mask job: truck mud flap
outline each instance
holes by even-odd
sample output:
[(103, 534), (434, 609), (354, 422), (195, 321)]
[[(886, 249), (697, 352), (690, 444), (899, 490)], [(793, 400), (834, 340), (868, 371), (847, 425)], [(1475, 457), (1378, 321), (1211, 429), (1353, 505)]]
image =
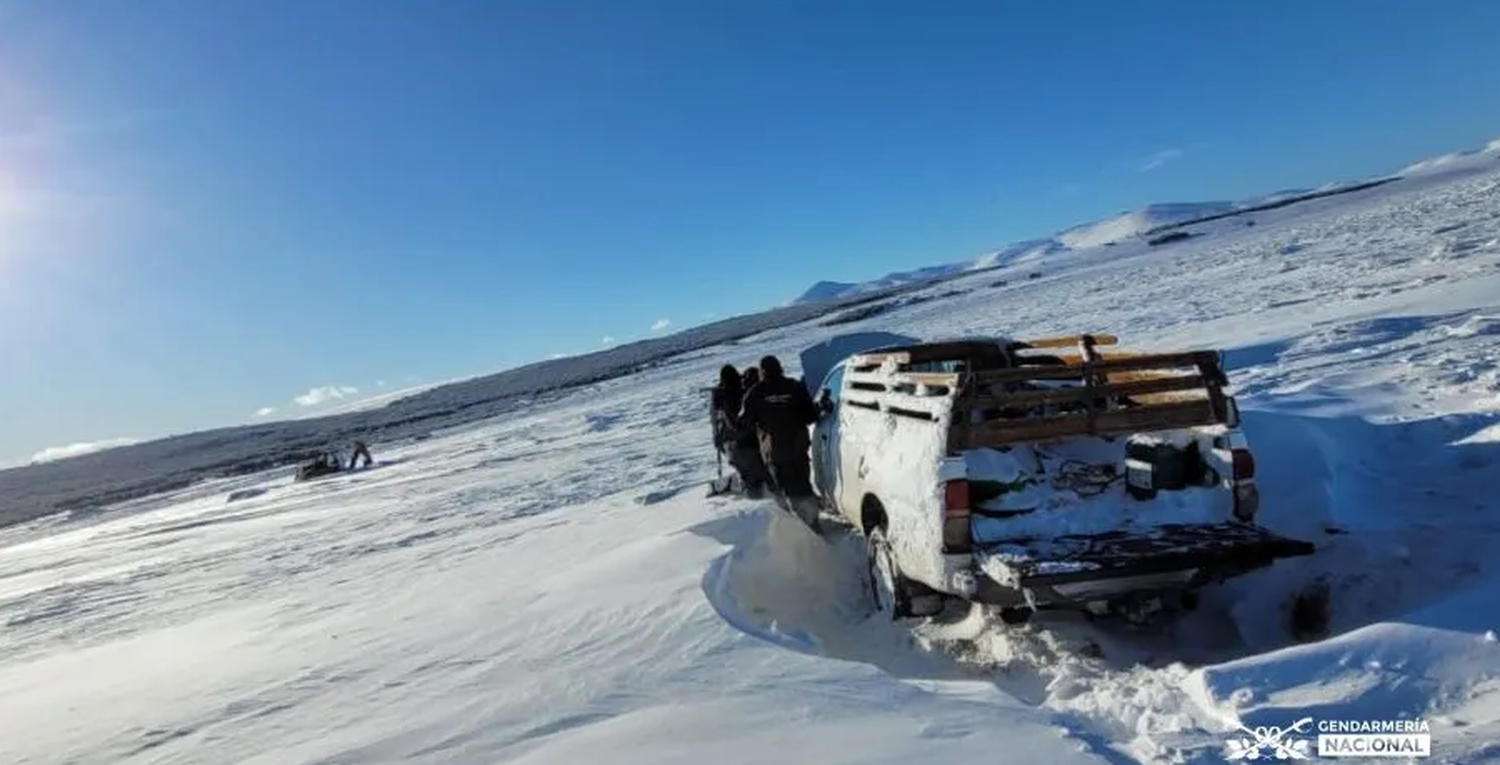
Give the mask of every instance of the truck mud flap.
[(1235, 576), (1269, 565), (1278, 559), (1312, 554), (1317, 549), (1309, 542), (1284, 537), (1252, 524), (1231, 522), (1216, 524), (1167, 525), (1150, 529), (992, 543), (974, 551), (985, 577), (981, 577), (978, 600), (1006, 604), (1017, 602), (1023, 590), (1030, 590), (1032, 599), (1060, 601), (1110, 597), (1144, 589), (1189, 588)]

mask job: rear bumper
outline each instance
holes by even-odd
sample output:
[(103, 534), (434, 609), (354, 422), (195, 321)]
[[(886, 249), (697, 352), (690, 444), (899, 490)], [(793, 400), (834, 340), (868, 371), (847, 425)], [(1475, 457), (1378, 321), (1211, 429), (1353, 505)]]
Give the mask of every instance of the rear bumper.
[(1154, 592), (1189, 590), (1268, 566), (1278, 559), (1312, 554), (1316, 548), (1309, 542), (1281, 537), (1253, 524), (1234, 523), (1170, 526), (1143, 532), (1116, 532), (1095, 536), (1062, 537), (1046, 542), (1025, 542), (994, 545), (975, 553), (982, 573), (977, 579), (973, 600), (1000, 606), (1037, 605), (1079, 605)]

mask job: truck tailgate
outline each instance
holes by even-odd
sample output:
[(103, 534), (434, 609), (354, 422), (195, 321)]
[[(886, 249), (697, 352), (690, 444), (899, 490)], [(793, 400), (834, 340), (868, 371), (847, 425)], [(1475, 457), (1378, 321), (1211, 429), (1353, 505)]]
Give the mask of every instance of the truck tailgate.
[(1228, 522), (1220, 523), (1178, 524), (1086, 535), (1066, 535), (1043, 539), (1018, 539), (993, 542), (976, 549), (975, 556), (984, 572), (1002, 584), (1024, 587), (1047, 586), (1077, 582), (1119, 579), (1209, 569), (1252, 569), (1269, 564), (1276, 559), (1311, 554), (1316, 548), (1310, 543), (1283, 537), (1254, 524)]

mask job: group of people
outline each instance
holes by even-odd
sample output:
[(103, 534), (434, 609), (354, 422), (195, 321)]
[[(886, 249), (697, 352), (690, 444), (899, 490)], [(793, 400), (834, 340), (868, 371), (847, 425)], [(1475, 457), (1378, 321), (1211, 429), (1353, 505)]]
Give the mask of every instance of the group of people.
[(787, 378), (776, 356), (768, 355), (742, 373), (732, 363), (721, 367), (719, 383), (712, 391), (711, 413), (715, 449), (724, 455), (739, 475), (746, 495), (757, 499), (769, 488), (783, 506), (814, 528), (818, 528), (818, 502), (811, 485), (810, 442), (809, 427), (819, 419), (819, 410), (801, 381)]

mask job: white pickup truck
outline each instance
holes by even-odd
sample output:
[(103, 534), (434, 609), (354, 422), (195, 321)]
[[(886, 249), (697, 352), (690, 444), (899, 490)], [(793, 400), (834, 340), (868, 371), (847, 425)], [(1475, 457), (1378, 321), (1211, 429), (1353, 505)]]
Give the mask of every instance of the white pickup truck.
[[(1080, 336), (1025, 342), (996, 338), (933, 343), (913, 342), (853, 353), (829, 369), (814, 393), (824, 413), (812, 431), (813, 484), (826, 508), (865, 534), (875, 604), (893, 618), (934, 615), (950, 597), (997, 606), (1006, 621), (1022, 621), (1039, 608), (1064, 608), (1140, 621), (1192, 605), (1196, 588), (1272, 564), (1278, 558), (1313, 553), (1312, 544), (1279, 536), (1255, 523), (1259, 500), (1254, 464), (1217, 351), (1155, 354), (1100, 352), (1116, 340), (1108, 336)], [(829, 366), (804, 354), (804, 373), (818, 374)]]

